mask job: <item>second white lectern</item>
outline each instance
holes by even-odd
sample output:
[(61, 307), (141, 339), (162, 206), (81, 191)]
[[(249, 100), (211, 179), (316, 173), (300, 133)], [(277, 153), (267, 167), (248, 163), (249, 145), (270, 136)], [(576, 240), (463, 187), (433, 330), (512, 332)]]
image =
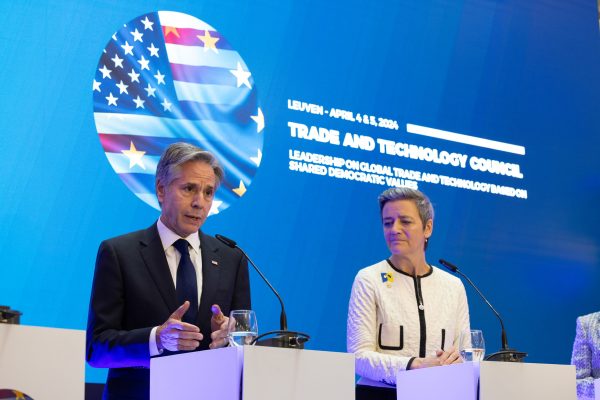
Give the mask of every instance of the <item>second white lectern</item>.
[(243, 346), (180, 354), (167, 357), (158, 357), (151, 360), (151, 375), (150, 396), (151, 400), (174, 398), (199, 399), (242, 400), (346, 400), (354, 398), (354, 354), (253, 346)]
[(463, 400), (535, 400), (539, 399), (550, 400), (576, 400), (575, 367), (570, 365), (494, 362), (484, 362), (478, 363), (469, 362), (438, 367), (407, 371), (402, 371), (397, 374), (397, 399), (402, 400), (418, 398), (428, 399)]

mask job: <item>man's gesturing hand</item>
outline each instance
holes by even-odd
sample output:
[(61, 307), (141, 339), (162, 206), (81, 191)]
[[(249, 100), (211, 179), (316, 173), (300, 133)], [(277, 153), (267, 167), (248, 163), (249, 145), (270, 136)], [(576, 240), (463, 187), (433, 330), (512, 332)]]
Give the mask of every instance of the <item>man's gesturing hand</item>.
[(210, 308), (213, 314), (211, 320), (211, 342), (208, 348), (212, 349), (227, 346), (228, 342), (227, 336), (228, 334), (228, 326), (229, 318), (224, 315), (221, 310), (219, 305), (215, 304)]
[(174, 311), (166, 322), (159, 326), (156, 332), (156, 344), (160, 352), (164, 349), (171, 351), (193, 350), (198, 347), (203, 337), (197, 326), (182, 321), (182, 318), (189, 308), (190, 304), (189, 301), (185, 301), (178, 309)]

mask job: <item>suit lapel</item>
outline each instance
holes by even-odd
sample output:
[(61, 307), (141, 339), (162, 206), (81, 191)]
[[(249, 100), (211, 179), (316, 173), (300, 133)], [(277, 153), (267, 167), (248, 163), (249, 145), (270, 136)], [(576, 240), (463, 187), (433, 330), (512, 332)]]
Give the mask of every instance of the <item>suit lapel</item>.
[(140, 241), (140, 251), (143, 259), (150, 273), (150, 274), (169, 310), (174, 311), (178, 306), (175, 288), (160, 238), (157, 228), (155, 224), (146, 230), (146, 235), (145, 239)]
[(210, 308), (213, 302), (217, 291), (221, 268), (219, 259), (218, 248), (212, 243), (211, 238), (199, 231), (201, 247), (202, 269), (202, 290), (200, 302), (199, 318), (206, 318), (206, 311), (210, 316)]

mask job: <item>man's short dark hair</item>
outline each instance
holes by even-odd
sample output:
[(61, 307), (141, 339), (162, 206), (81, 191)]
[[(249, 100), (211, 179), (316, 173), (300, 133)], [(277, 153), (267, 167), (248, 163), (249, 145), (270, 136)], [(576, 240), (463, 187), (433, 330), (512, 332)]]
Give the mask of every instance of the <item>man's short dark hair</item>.
[(204, 162), (211, 166), (216, 177), (216, 186), (220, 184), (224, 176), (224, 172), (219, 163), (212, 153), (203, 150), (191, 144), (183, 142), (178, 142), (168, 146), (162, 155), (157, 166), (155, 178), (155, 182), (158, 186), (159, 183), (166, 187), (171, 183), (176, 171), (180, 169), (183, 164), (192, 161), (197, 161)]

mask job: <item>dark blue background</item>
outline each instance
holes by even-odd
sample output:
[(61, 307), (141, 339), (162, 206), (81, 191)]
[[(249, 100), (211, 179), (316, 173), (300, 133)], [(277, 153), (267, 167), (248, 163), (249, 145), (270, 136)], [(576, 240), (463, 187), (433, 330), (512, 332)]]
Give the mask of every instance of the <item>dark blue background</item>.
[[(0, 80), (0, 246), (1, 283), (0, 302), (24, 312), (23, 324), (84, 329), (96, 251), (102, 239), (151, 225), (159, 214), (130, 193), (107, 162), (94, 127), (91, 84), (102, 49), (114, 31), (136, 16), (161, 9), (190, 13), (215, 27), (240, 53), (253, 74), (266, 122), (262, 165), (244, 197), (221, 214), (211, 217), (203, 229), (209, 233), (222, 233), (235, 239), (259, 264), (286, 301), (290, 328), (311, 333), (311, 349), (345, 351), (345, 327), (348, 297), (355, 272), (388, 256), (381, 232), (376, 196), (384, 187), (288, 171), (288, 149), (295, 148), (476, 179), (514, 185), (515, 181), (367, 152), (292, 139), (286, 122), (295, 121), (519, 163), (526, 178), (519, 184), (529, 191), (527, 201), (423, 183), (418, 186), (433, 199), (437, 217), (427, 260), (435, 264), (440, 256), (456, 262), (482, 289), (504, 317), (511, 345), (529, 353), (530, 362), (569, 363), (576, 316), (600, 309), (599, 238), (600, 163), (599, 159), (600, 45), (596, 1), (492, 1), (269, 1), (71, 1), (0, 2)], [(288, 98), (397, 119), (402, 129), (395, 133), (287, 110)], [(408, 135), (403, 129), (407, 122), (526, 146), (524, 157)], [(253, 301), (262, 331), (278, 328), (278, 302), (252, 271)], [(499, 348), (499, 330), (496, 319), (468, 287), (472, 327), (484, 329), (488, 352)], [(103, 381), (103, 373), (88, 368), (88, 381)]]

